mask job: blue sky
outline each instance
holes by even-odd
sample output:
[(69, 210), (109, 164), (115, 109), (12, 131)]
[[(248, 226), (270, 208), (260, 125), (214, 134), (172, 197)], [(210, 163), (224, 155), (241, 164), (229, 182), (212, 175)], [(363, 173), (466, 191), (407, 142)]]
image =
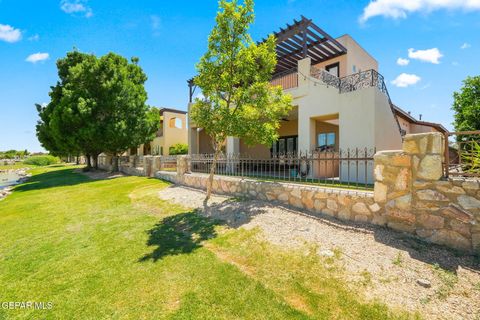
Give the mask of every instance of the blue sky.
[[(140, 58), (140, 64), (148, 76), (146, 87), (151, 105), (186, 109), (188, 97), (187, 79), (195, 73), (195, 64), (205, 51), (208, 35), (213, 25), (217, 7), (216, 0), (184, 1), (143, 0), (139, 1), (59, 0), (37, 1), (0, 0), (0, 150), (27, 148), (32, 151), (42, 150), (35, 136), (36, 112), (33, 104), (48, 102), (48, 90), (57, 80), (55, 61), (73, 48), (99, 55), (112, 51), (128, 57), (135, 56)], [(458, 90), (465, 76), (480, 75), (480, 0), (376, 0), (372, 1), (284, 0), (256, 0), (256, 21), (250, 31), (256, 41), (304, 14), (334, 37), (348, 33), (378, 60), (381, 72), (385, 77), (393, 101), (416, 117), (421, 113), (425, 121), (440, 122), (451, 130), (452, 114), (450, 110), (453, 91)]]

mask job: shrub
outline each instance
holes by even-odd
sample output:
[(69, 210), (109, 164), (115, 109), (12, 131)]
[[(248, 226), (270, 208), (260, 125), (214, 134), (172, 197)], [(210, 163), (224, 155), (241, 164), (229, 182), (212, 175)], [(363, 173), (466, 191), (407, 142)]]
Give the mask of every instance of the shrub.
[(49, 155), (41, 155), (39, 156), (34, 156), (30, 157), (23, 162), (26, 164), (40, 166), (44, 166), (54, 164), (60, 162), (59, 158)]
[(179, 143), (174, 145), (169, 148), (169, 154), (172, 155), (178, 155), (187, 154), (188, 152), (188, 145), (186, 144)]

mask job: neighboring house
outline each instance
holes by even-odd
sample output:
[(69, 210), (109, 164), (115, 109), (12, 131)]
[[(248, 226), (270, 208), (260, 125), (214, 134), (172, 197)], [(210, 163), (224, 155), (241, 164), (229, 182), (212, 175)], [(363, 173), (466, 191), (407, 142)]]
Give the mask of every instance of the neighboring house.
[(138, 148), (132, 148), (129, 153), (131, 155), (169, 155), (169, 148), (174, 145), (179, 143), (183, 144), (187, 144), (188, 140), (186, 111), (167, 108), (162, 108), (159, 110), (160, 114), (160, 127), (154, 140), (149, 143), (140, 145)]
[(394, 104), (394, 111), (396, 115), (400, 125), (403, 135), (408, 134), (422, 133), (433, 132), (439, 132), (443, 134), (449, 131), (442, 125), (437, 123), (428, 122), (420, 120), (415, 119), (409, 112), (406, 112)]
[[(271, 84), (283, 86), (285, 92), (292, 95), (294, 108), (281, 123), (278, 141), (271, 146), (258, 145), (249, 147), (240, 139), (228, 136), (225, 151), (229, 153), (238, 153), (257, 158), (268, 158), (276, 154), (303, 152), (307, 151), (336, 153), (342, 158), (342, 151), (353, 150), (376, 150), (401, 149), (402, 139), (402, 131), (382, 75), (378, 74), (378, 62), (349, 35), (334, 38), (304, 17), (276, 33), (277, 43), (277, 67)], [(189, 119), (189, 154), (205, 154), (213, 152), (210, 140), (202, 128), (199, 128)], [(193, 81), (189, 81), (190, 93), (190, 108), (195, 88)], [(338, 168), (336, 173), (328, 173), (329, 177), (338, 175)], [(322, 175), (317, 172), (312, 172), (313, 176)], [(367, 179), (372, 182), (372, 176)]]

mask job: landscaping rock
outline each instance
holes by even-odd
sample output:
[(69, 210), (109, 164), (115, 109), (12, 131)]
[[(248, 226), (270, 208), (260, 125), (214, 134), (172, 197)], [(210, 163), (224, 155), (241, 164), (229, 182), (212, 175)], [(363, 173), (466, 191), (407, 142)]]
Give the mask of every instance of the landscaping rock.
[(431, 282), (429, 280), (423, 279), (417, 279), (416, 281), (418, 285), (419, 285), (425, 288), (430, 288), (431, 286)]

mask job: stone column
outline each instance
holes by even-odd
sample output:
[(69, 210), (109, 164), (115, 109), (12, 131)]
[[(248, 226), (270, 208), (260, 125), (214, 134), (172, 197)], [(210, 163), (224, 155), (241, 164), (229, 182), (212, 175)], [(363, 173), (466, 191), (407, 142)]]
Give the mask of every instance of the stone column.
[(150, 177), (151, 177), (154, 175), (153, 168), (153, 156), (147, 155), (149, 156), (144, 156), (144, 171), (145, 176)]
[(182, 180), (184, 175), (188, 172), (188, 158), (190, 158), (186, 155), (181, 155), (177, 157), (177, 179)]

